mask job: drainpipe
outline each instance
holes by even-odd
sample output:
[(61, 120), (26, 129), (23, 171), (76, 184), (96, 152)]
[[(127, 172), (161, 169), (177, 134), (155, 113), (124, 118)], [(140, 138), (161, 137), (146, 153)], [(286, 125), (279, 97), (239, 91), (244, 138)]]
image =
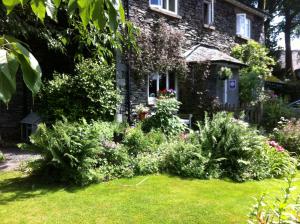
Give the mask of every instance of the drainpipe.
[[(132, 123), (131, 118), (131, 87), (130, 83), (131, 71), (130, 65), (131, 53), (132, 52), (131, 45), (128, 54), (127, 68), (126, 77), (126, 90), (127, 95), (126, 100), (126, 105), (128, 117), (127, 116), (127, 121), (130, 125)], [(127, 20), (130, 20), (129, 7), (129, 0), (126, 0), (127, 5), (125, 6), (127, 7), (126, 12), (127, 16)]]

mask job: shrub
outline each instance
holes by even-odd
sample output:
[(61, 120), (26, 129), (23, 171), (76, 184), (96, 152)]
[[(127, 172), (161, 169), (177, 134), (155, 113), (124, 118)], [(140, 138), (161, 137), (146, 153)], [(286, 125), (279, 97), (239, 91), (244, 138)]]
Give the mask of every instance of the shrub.
[(270, 177), (280, 178), (282, 177), (286, 177), (293, 173), (295, 173), (297, 164), (297, 160), (290, 156), (288, 152), (286, 152), (281, 146), (281, 148), (277, 146), (272, 146), (265, 144), (265, 148), (264, 148), (266, 155), (268, 159), (269, 160), (268, 165), (270, 169)]
[(278, 128), (275, 128), (271, 137), (272, 138), (280, 144), (287, 150), (290, 152), (296, 153), (299, 157), (300, 153), (300, 120), (293, 119), (289, 120), (283, 119), (279, 122), (279, 124)]
[(257, 131), (251, 128), (244, 122), (234, 119), (232, 115), (222, 112), (214, 115), (211, 119), (206, 116), (204, 123), (199, 125), (200, 132), (198, 136), (199, 138), (199, 142), (202, 147), (203, 152), (207, 154), (211, 153), (210, 163), (217, 163), (222, 171), (222, 175), (226, 176), (238, 181), (244, 181), (250, 179), (260, 179), (265, 178), (266, 169), (267, 169), (266, 163), (267, 161), (262, 154), (264, 146), (265, 139), (257, 133)]
[(4, 154), (0, 151), (0, 162), (2, 162), (6, 159), (5, 158)]
[(65, 120), (55, 123), (51, 128), (47, 128), (44, 124), (40, 125), (36, 133), (30, 137), (31, 144), (22, 144), (20, 148), (26, 148), (38, 151), (43, 155), (43, 160), (38, 171), (48, 176), (53, 177), (57, 180), (61, 181), (74, 183), (80, 185), (85, 185), (97, 181), (110, 179), (113, 177), (118, 177), (132, 175), (129, 158), (126, 151), (121, 147), (117, 147), (112, 141), (114, 128), (112, 124), (101, 122), (94, 122), (89, 124), (84, 120), (73, 123)]
[(138, 154), (135, 161), (136, 161), (135, 170), (136, 168), (136, 174), (140, 175), (155, 174), (160, 172), (162, 163), (163, 163), (163, 159), (162, 154), (158, 153), (160, 152), (155, 152), (153, 153), (142, 153)]
[(60, 120), (62, 115), (71, 121), (75, 121), (83, 117), (87, 120), (112, 120), (114, 116), (120, 97), (115, 85), (115, 73), (114, 66), (107, 66), (94, 61), (90, 59), (81, 62), (76, 65), (75, 74), (70, 75), (62, 74), (54, 74), (54, 79), (46, 83), (40, 94), (40, 112), (51, 121)]
[(127, 129), (123, 143), (128, 149), (129, 154), (133, 156), (137, 156), (140, 153), (150, 152), (154, 152), (158, 150), (159, 145), (166, 141), (166, 138), (164, 134), (158, 131), (152, 131), (148, 133), (144, 133), (139, 125), (136, 127)]
[(292, 118), (295, 114), (292, 110), (292, 109), (287, 106), (287, 102), (283, 99), (276, 96), (272, 96), (274, 97), (269, 98), (269, 100), (264, 103), (263, 110), (263, 116), (261, 125), (268, 131), (270, 132), (271, 131), (275, 128), (282, 117), (287, 118), (287, 119)]
[(198, 147), (193, 144), (181, 141), (177, 142), (170, 144), (164, 145), (164, 148), (166, 148), (166, 152), (164, 164), (164, 170), (172, 174), (178, 175), (183, 177), (204, 178), (208, 176), (206, 170), (208, 165), (209, 159), (203, 155), (201, 147)]
[(176, 114), (177, 114), (179, 109), (180, 103), (181, 102), (177, 101), (175, 97), (170, 97), (172, 98), (160, 98), (157, 100), (156, 109), (156, 114), (148, 118), (142, 123), (142, 127), (143, 131), (148, 132), (152, 130), (160, 130), (165, 134), (168, 136), (173, 136), (178, 134), (182, 132), (186, 129), (186, 126), (182, 123), (180, 119)]
[(254, 41), (250, 41), (246, 44), (240, 45), (235, 46), (232, 50), (232, 55), (246, 64), (248, 66), (240, 70), (240, 80), (239, 84), (240, 88), (240, 98), (241, 102), (255, 104), (264, 100), (264, 93), (263, 89), (264, 87), (263, 83), (266, 77), (272, 74), (273, 67), (275, 63), (274, 59), (269, 56), (269, 52), (267, 48), (260, 44)]

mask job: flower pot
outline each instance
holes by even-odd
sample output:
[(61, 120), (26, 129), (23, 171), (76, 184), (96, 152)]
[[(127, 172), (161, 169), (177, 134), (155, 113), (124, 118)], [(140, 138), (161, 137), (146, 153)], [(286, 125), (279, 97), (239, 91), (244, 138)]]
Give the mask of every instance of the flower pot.
[(146, 116), (148, 112), (140, 112), (138, 115), (139, 120), (141, 121), (145, 120)]

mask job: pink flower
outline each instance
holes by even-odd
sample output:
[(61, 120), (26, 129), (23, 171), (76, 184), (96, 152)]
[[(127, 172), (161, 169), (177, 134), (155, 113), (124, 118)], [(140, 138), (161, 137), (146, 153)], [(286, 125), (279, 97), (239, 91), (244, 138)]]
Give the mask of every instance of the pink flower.
[(278, 152), (282, 152), (286, 150), (276, 142), (274, 141), (268, 141), (268, 143), (271, 147), (275, 148)]

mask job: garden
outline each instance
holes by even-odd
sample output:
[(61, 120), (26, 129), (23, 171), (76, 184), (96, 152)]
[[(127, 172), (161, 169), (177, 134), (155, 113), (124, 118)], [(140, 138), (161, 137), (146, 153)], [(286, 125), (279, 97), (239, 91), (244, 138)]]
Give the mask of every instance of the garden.
[[(54, 1), (52, 6), (40, 4), (38, 8), (31, 2), (31, 8), (23, 8), (23, 1), (4, 1), (1, 7), (10, 13), (12, 24), (17, 23), (16, 10), (33, 13), (44, 23), (41, 27), (28, 29), (26, 34), (14, 33), (24, 39), (33, 32), (48, 52), (67, 63), (62, 65), (58, 61), (52, 65), (45, 64), (47, 53), (40, 56), (48, 73), (42, 80), (42, 72), (38, 61), (29, 50), (30, 46), (12, 36), (0, 36), (0, 50), (2, 63), (0, 69), (0, 100), (8, 106), (16, 89), (16, 76), (22, 74), (25, 86), (32, 92), (37, 110), (43, 121), (25, 143), (18, 144), (20, 150), (37, 153), (40, 157), (21, 164), (18, 171), (0, 172), (0, 223), (245, 223), (300, 223), (299, 189), (293, 192), (294, 187), (298, 187), (300, 146), (300, 121), (292, 110), (286, 106), (286, 99), (264, 89), (264, 79), (270, 75), (275, 64), (266, 48), (253, 41), (234, 47), (232, 55), (248, 65), (241, 70), (240, 99), (246, 105), (263, 105), (262, 121), (255, 124), (246, 122), (245, 115), (222, 111), (204, 111), (202, 119), (194, 120), (189, 128), (179, 116), (181, 103), (177, 100), (175, 90), (158, 91), (155, 105), (149, 108), (144, 105), (135, 105), (133, 122), (116, 123), (115, 118), (123, 99), (120, 90), (116, 88), (116, 70), (115, 51), (127, 52), (135, 60), (133, 67), (138, 74), (174, 69), (180, 73), (185, 73), (188, 67), (179, 53), (181, 35), (176, 32), (175, 41), (165, 40), (170, 31), (162, 26), (157, 28), (159, 34), (144, 42), (146, 55), (140, 52), (139, 30), (126, 20), (123, 7), (110, 1), (95, 1), (83, 4), (88, 1)], [(233, 72), (224, 66), (221, 79), (227, 79)], [(161, 57), (162, 64), (156, 62), (161, 50), (171, 58)], [(151, 48), (152, 38), (161, 45)], [(173, 50), (170, 54), (163, 47), (164, 45)], [(0, 151), (0, 162), (6, 159)], [(52, 20), (45, 19), (46, 13)], [(98, 5), (102, 10), (97, 13)]]

